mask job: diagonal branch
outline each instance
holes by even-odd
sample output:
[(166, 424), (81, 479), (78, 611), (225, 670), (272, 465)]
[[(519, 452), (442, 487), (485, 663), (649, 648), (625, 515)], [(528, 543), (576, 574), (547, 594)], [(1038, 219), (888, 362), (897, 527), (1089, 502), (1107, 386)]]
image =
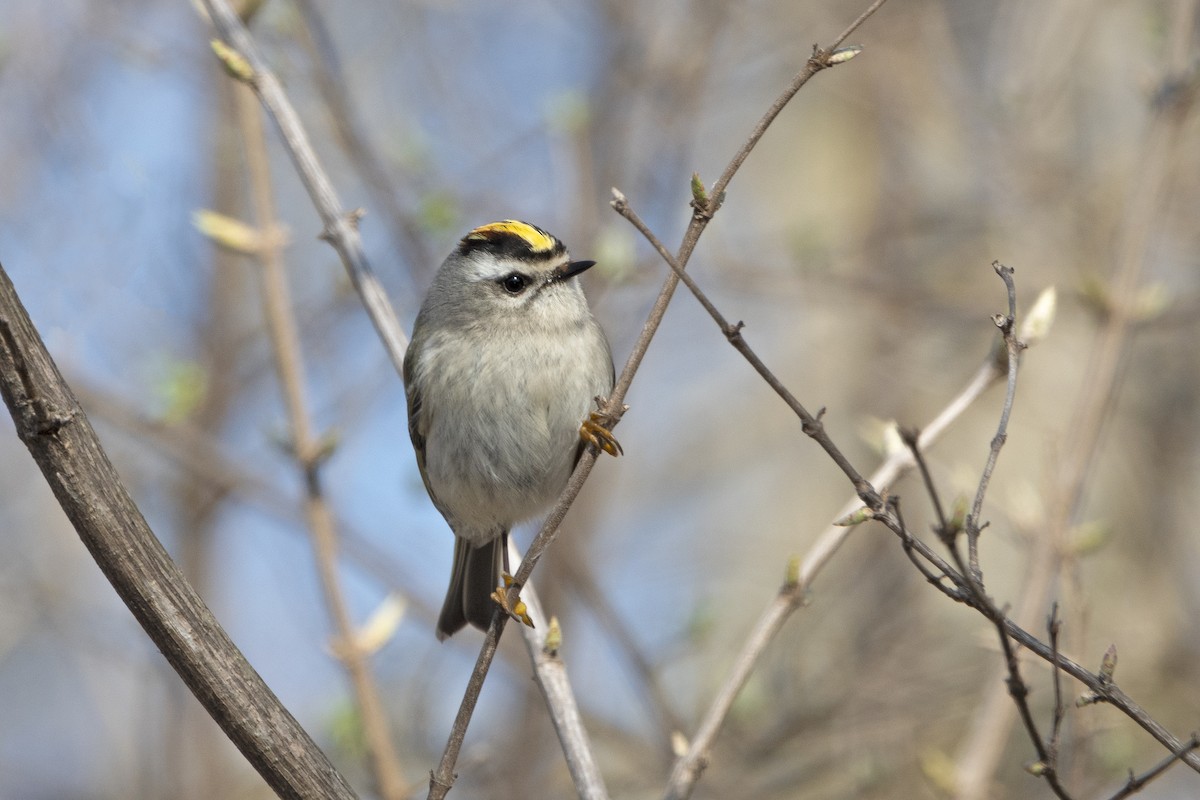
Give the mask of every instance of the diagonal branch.
[(275, 217), (275, 208), (261, 112), (248, 90), (240, 86), (236, 88), (236, 110), (246, 155), (256, 224), (263, 234), (261, 247), (255, 255), (259, 267), (263, 313), (269, 335), (276, 371), (286, 406), (291, 434), (291, 454), (304, 484), (304, 514), (311, 538), (324, 599), (335, 631), (335, 652), (349, 679), (360, 717), (369, 764), (379, 794), (386, 800), (399, 800), (404, 796), (407, 782), (400, 766), (377, 685), (364, 649), (360, 645), (346, 601), (338, 568), (339, 534), (322, 485), (321, 467), (326, 454), (320, 438), (316, 435), (305, 395), (304, 361), (300, 345), (300, 335), (291, 299)]
[(240, 57), (240, 70), (229, 69), (253, 89), (277, 127), (287, 150), (325, 228), (322, 236), (338, 253), (397, 372), (401, 374), (407, 338), (385, 293), (368, 262), (357, 227), (358, 213), (345, 210), (332, 184), (318, 159), (298, 116), (273, 72), (268, 67), (250, 33), (226, 0), (204, 0), (204, 6), (224, 43), (236, 52), (225, 55), (227, 68), (231, 60)]
[(815, 416), (808, 411), (765, 364), (746, 341), (742, 333), (743, 323), (731, 324), (715, 306), (690, 275), (686, 274), (678, 262), (632, 208), (623, 194), (615, 189), (612, 207), (635, 226), (655, 248), (679, 280), (683, 282), (714, 320), (731, 345), (739, 352), (800, 419), (805, 433), (814, 439), (826, 452), (852, 483), (864, 504), (875, 507), (880, 501), (874, 490), (849, 462), (828, 436), (821, 421), (823, 410)]
[(72, 524), (111, 584), (177, 673), (256, 770), (281, 798), (355, 798), (353, 790), (245, 659), (155, 537), (121, 481), (85, 415), (44, 346), (4, 270), (0, 266), (0, 391), (16, 423), (16, 428)]
[(1159, 776), (1176, 763), (1182, 759), (1184, 755), (1193, 751), (1200, 746), (1200, 734), (1193, 733), (1191, 737), (1177, 750), (1140, 775), (1134, 775), (1131, 771), (1125, 785), (1108, 799), (1111, 800), (1121, 800), (1139, 792), (1150, 782)]

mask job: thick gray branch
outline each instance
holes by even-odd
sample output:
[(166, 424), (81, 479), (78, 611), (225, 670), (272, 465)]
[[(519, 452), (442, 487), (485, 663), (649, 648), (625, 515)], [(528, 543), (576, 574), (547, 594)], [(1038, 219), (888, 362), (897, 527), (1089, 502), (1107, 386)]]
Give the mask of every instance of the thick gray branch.
[(244, 658), (158, 541), (121, 482), (84, 413), (56, 367), (24, 309), (9, 278), (0, 265), (0, 392), (12, 415), (19, 436), (26, 445), (73, 526), (114, 588), (167, 660), (233, 742), (280, 798), (354, 798), (354, 791)]

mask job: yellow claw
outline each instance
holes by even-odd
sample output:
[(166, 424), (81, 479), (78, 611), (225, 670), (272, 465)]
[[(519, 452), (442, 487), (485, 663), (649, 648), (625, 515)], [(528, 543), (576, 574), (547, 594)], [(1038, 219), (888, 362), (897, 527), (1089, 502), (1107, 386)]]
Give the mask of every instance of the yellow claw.
[(604, 418), (599, 412), (592, 412), (589, 417), (581, 424), (580, 437), (584, 442), (590, 444), (614, 457), (624, 454), (623, 449), (611, 432), (604, 424)]
[(500, 606), (509, 617), (531, 628), (535, 627), (529, 614), (526, 604), (518, 598), (516, 603), (510, 608), (507, 598), (507, 591), (515, 582), (512, 576), (507, 573), (502, 573), (503, 585), (498, 587), (491, 595), (492, 600)]

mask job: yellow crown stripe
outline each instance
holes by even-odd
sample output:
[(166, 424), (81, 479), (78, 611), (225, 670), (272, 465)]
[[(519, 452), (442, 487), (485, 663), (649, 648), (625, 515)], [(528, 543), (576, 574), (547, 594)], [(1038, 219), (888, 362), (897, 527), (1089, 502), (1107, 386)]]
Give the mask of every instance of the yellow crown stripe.
[(557, 245), (557, 240), (543, 231), (527, 223), (517, 220), (504, 220), (478, 227), (470, 232), (464, 239), (469, 240), (483, 240), (499, 234), (508, 234), (513, 235), (523, 240), (533, 252), (545, 252), (553, 250)]

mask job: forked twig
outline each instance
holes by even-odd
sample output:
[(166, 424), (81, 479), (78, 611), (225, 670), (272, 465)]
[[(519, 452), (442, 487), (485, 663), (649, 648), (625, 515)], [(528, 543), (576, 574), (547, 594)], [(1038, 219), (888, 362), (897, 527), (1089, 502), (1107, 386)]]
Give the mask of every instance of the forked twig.
[(1125, 785), (1108, 799), (1110, 800), (1122, 800), (1142, 790), (1146, 785), (1200, 746), (1200, 734), (1193, 733), (1191, 737), (1177, 750), (1140, 775), (1134, 775), (1132, 769)]

